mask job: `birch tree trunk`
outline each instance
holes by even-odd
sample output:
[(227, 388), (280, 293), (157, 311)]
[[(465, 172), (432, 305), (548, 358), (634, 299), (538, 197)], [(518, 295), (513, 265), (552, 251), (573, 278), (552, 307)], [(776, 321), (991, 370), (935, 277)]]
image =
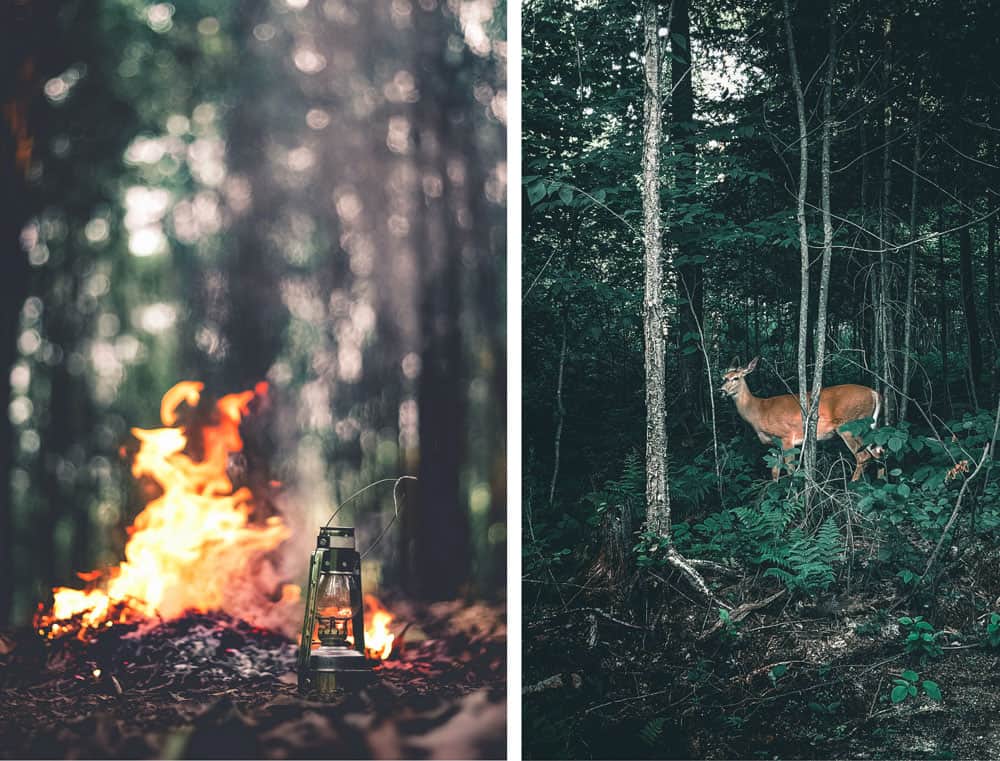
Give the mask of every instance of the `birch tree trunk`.
[(647, 529), (666, 538), (670, 536), (669, 488), (666, 469), (665, 382), (665, 351), (666, 327), (662, 299), (662, 266), (659, 182), (660, 164), (660, 146), (662, 130), (659, 76), (660, 64), (657, 12), (659, 3), (654, 0), (644, 0), (643, 9), (644, 35), (644, 127), (642, 165), (643, 232), (644, 242), (644, 328), (646, 408), (647, 414), (646, 437), (646, 477)]
[(665, 350), (667, 326), (664, 316), (662, 293), (663, 272), (662, 263), (659, 156), (662, 132), (660, 80), (660, 44), (658, 34), (658, 1), (643, 0), (644, 61), (644, 124), (642, 166), (642, 184), (644, 259), (644, 333), (647, 430), (646, 453), (646, 530), (662, 538), (666, 556), (671, 565), (678, 569), (695, 589), (715, 606), (728, 607), (716, 599), (695, 567), (697, 561), (689, 561), (678, 553), (671, 540), (671, 520), (667, 463)]
[(810, 278), (810, 265), (805, 206), (808, 175), (808, 137), (805, 104), (792, 27), (789, 0), (783, 0), (784, 13), (792, 86), (795, 97), (799, 136), (799, 172), (796, 213), (800, 250), (800, 302), (798, 332), (798, 378), (800, 407), (802, 411), (804, 438), (801, 461), (808, 482), (812, 480), (814, 468), (814, 445), (810, 448), (807, 433), (811, 426), (810, 415), (811, 409), (808, 402), (807, 356)]
[[(832, 91), (836, 70), (836, 20), (834, 6), (831, 1), (829, 9), (829, 27), (827, 73), (823, 94), (823, 122), (821, 144), (821, 202), (823, 233), (823, 255), (818, 300), (815, 346), (815, 363), (810, 405), (803, 451), (811, 454), (810, 467), (814, 465), (819, 402), (824, 372), (827, 331), (827, 312), (833, 239), (833, 231), (831, 211), (831, 163), (830, 159), (832, 132)], [(811, 501), (812, 489), (811, 471), (807, 471), (806, 492), (806, 505)]]

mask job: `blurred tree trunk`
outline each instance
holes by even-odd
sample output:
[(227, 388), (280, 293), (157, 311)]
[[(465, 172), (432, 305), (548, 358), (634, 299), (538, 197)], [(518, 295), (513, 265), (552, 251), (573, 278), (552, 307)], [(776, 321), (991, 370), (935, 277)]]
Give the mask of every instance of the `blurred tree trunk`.
[[(0, 126), (0, 204), (4, 210), (0, 217), (0, 325), (0, 543), (0, 626), (7, 623), (12, 602), (14, 585), (12, 496), (10, 480), (15, 445), (12, 425), (7, 411), (11, 400), (11, 369), (18, 356), (17, 341), (20, 312), (28, 291), (28, 267), (26, 255), (19, 243), (19, 234), (24, 218), (23, 166), (19, 165), (19, 148), (29, 139), (26, 132), (21, 133), (21, 119), (27, 104), (14, 98), (7, 99), (9, 82), (5, 81), (1, 96), (4, 119)], [(7, 49), (8, 41), (0, 38), (0, 48)], [(0, 27), (7, 29), (6, 20), (0, 15)]]
[(418, 43), (416, 79), (420, 97), (414, 113), (418, 145), (417, 154), (423, 201), (417, 252), (422, 290), (420, 311), (422, 334), (421, 368), (418, 389), (420, 459), (419, 472), (419, 498), (414, 506), (411, 587), (415, 594), (425, 599), (443, 599), (457, 597), (468, 577), (470, 565), (469, 516), (460, 494), (460, 475), (466, 447), (465, 433), (466, 389), (460, 320), (462, 245), (465, 235), (460, 220), (467, 212), (468, 178), (448, 170), (471, 159), (470, 155), (456, 155), (455, 146), (465, 142), (461, 133), (471, 129), (463, 118), (466, 96), (464, 82), (448, 53), (448, 40), (455, 24), (442, 3), (424, 3), (414, 7)]
[(15, 573), (13, 550), (15, 528), (13, 521), (10, 477), (13, 465), (14, 433), (8, 413), (12, 390), (10, 379), (11, 369), (18, 356), (17, 343), (21, 310), (29, 291), (29, 268), (26, 255), (20, 244), (20, 231), (31, 211), (25, 179), (31, 163), (34, 134), (31, 113), (40, 94), (38, 90), (40, 59), (45, 57), (45, 34), (52, 35), (55, 9), (52, 2), (0, 4), (0, 210), (0, 359), (0, 544), (0, 626), (8, 622), (14, 595)]
[(226, 287), (226, 312), (223, 333), (227, 347), (223, 358), (220, 391), (242, 390), (263, 379), (283, 345), (287, 314), (282, 298), (280, 285), (283, 259), (269, 242), (268, 225), (282, 209), (274, 184), (274, 173), (268, 155), (268, 113), (258, 100), (261, 81), (252, 32), (266, 4), (260, 0), (243, 0), (241, 4), (240, 63), (236, 68), (240, 73), (241, 90), (227, 132), (234, 137), (227, 147), (231, 171), (249, 180), (251, 190), (249, 204), (235, 224), (236, 245), (232, 247), (225, 265)]

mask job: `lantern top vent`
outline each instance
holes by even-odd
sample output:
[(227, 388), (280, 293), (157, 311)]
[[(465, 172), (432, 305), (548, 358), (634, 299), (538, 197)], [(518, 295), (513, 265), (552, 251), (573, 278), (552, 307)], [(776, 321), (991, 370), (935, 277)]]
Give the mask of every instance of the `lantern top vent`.
[(317, 538), (317, 548), (349, 549), (356, 550), (355, 531), (354, 527), (322, 527)]

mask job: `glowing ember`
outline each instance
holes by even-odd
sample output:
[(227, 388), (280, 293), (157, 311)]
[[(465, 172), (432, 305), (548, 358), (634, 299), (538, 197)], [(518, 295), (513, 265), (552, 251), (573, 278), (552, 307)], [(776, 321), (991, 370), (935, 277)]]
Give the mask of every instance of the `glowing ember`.
[[(393, 616), (381, 604), (375, 596), (366, 593), (364, 600), (365, 655), (370, 659), (379, 661), (388, 658), (392, 651), (395, 635), (389, 631), (389, 626), (393, 620)], [(347, 640), (353, 644), (353, 637), (348, 636)]]
[[(299, 587), (285, 583), (274, 601), (273, 589), (261, 589), (259, 580), (276, 577), (267, 555), (290, 536), (290, 530), (277, 515), (253, 522), (253, 496), (248, 488), (235, 489), (227, 473), (228, 456), (243, 449), (238, 427), (252, 400), (267, 393), (267, 384), (258, 384), (255, 390), (221, 397), (209, 422), (193, 431), (178, 425), (178, 410), (183, 402), (193, 408), (199, 404), (203, 383), (181, 381), (162, 397), (161, 418), (166, 428), (131, 431), (141, 444), (132, 465), (133, 476), (151, 478), (163, 492), (145, 506), (130, 528), (124, 559), (117, 567), (80, 575), (89, 585), (84, 589), (55, 588), (52, 610), (36, 615), (35, 627), (53, 637), (74, 631), (81, 637), (99, 626), (151, 618), (172, 619), (188, 611), (224, 611), (252, 622), (256, 616), (262, 625), (273, 624), (263, 612), (298, 601)], [(198, 460), (188, 448), (189, 442), (200, 455)]]

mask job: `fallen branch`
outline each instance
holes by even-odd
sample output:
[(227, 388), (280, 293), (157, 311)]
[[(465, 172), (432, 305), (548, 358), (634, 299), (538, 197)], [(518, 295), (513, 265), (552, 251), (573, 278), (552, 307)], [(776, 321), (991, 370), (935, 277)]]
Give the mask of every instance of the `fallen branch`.
[(528, 695), (540, 693), (545, 691), (567, 687), (574, 689), (579, 689), (582, 685), (582, 677), (576, 673), (570, 673), (567, 680), (561, 673), (542, 680), (534, 684), (525, 686), (522, 691), (522, 695)]
[(600, 616), (605, 619), (621, 626), (639, 631), (648, 632), (647, 628), (621, 620), (598, 608), (588, 607), (582, 607), (567, 610), (545, 617), (537, 621), (527, 624), (529, 628), (541, 626), (550, 621), (562, 618), (570, 614), (579, 613), (584, 613)]
[[(729, 619), (729, 623), (737, 623), (741, 621), (752, 612), (763, 608), (769, 605), (787, 593), (787, 590), (783, 589), (770, 596), (761, 600), (745, 603), (730, 612)], [(699, 639), (707, 639), (724, 625), (721, 617), (714, 625), (700, 636)]]

